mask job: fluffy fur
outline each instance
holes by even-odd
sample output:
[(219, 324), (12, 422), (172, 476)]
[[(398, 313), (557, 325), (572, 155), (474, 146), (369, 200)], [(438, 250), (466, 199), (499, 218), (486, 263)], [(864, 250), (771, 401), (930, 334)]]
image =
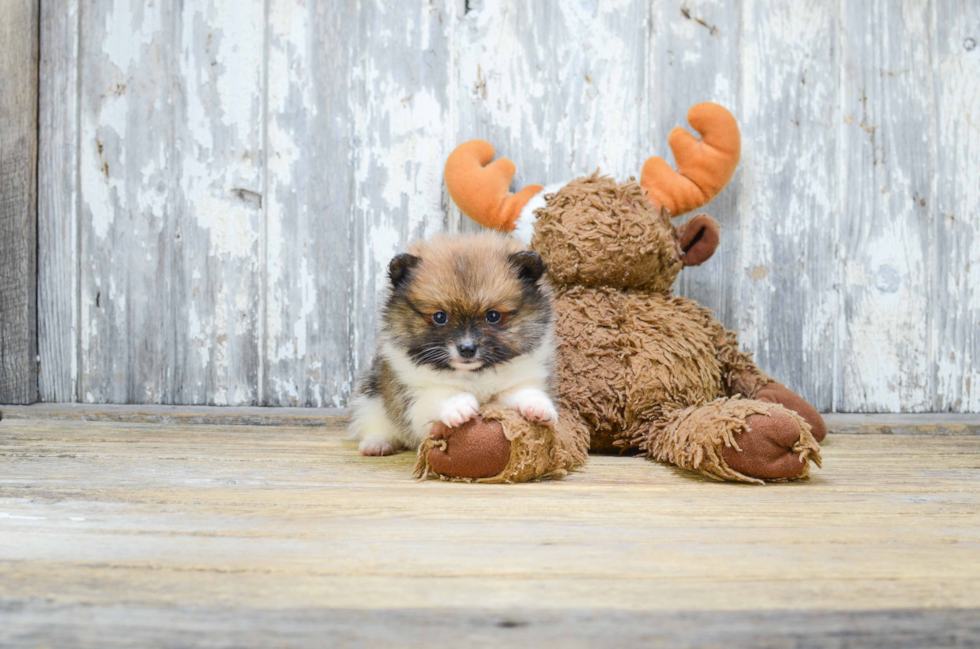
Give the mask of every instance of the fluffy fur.
[(545, 266), (539, 255), (525, 251), (514, 238), (488, 233), (459, 237), (443, 237), (411, 245), (409, 253), (397, 256), (389, 265), (390, 284), (380, 321), (378, 354), (361, 382), (353, 406), (352, 433), (361, 440), (360, 449), (365, 455), (384, 455), (419, 446), (436, 420), (454, 428), (475, 417), (482, 405), (492, 402), (516, 410), (528, 420), (553, 425), (558, 420), (550, 383), (554, 353), (550, 288), (544, 278)]
[[(574, 181), (545, 197), (545, 204), (537, 208), (531, 249), (542, 256), (554, 285), (555, 337), (558, 344), (556, 372), (561, 418), (555, 430), (555, 441), (572, 440), (597, 452), (633, 452), (675, 464), (717, 479), (749, 482), (806, 477), (810, 462), (820, 464), (819, 448), (809, 425), (823, 426), (818, 412), (784, 387), (770, 402), (756, 396), (775, 385), (738, 346), (737, 337), (694, 301), (670, 293), (681, 268), (710, 258), (717, 241), (714, 221), (700, 214), (676, 229), (665, 212), (656, 208), (633, 180), (622, 184), (597, 174)], [(520, 481), (537, 478), (567, 467), (555, 460), (550, 449), (514, 444), (511, 461), (500, 475), (486, 480)], [(756, 448), (772, 449), (777, 458), (753, 457), (734, 465), (730, 458), (741, 459), (736, 445), (751, 435), (758, 437)], [(521, 421), (504, 421), (507, 440), (520, 440), (531, 428)], [(565, 448), (577, 448), (566, 441)]]
[(590, 287), (630, 288), (658, 292), (668, 292), (683, 266), (678, 238), (667, 214), (655, 208), (646, 197), (644, 190), (635, 182), (619, 183), (597, 173), (572, 181), (553, 194), (546, 197), (546, 204), (537, 210), (531, 249), (541, 254), (548, 264), (550, 274), (556, 285), (576, 285)]

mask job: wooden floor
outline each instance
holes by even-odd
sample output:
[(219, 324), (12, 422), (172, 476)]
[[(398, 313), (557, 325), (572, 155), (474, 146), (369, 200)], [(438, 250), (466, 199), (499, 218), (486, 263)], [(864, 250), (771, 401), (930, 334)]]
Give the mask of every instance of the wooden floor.
[(172, 419), (155, 423), (5, 416), (0, 423), (0, 646), (367, 646), (733, 646), (980, 646), (980, 441), (975, 420), (942, 429), (943, 435), (833, 434), (824, 448), (824, 466), (809, 482), (760, 487), (714, 483), (672, 468), (634, 458), (592, 457), (587, 468), (561, 481), (502, 486), (417, 482), (410, 477), (414, 457), (362, 458), (343, 436), (341, 420), (328, 418), (329, 426), (201, 424)]

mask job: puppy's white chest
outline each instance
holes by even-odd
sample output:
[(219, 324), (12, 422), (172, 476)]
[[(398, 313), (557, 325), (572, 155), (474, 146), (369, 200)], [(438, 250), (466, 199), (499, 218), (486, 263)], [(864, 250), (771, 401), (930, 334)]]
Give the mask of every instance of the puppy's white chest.
[(386, 357), (404, 385), (419, 396), (435, 392), (463, 392), (471, 394), (482, 404), (489, 402), (497, 395), (521, 386), (543, 387), (547, 380), (550, 347), (544, 346), (535, 353), (517, 358), (511, 361), (483, 371), (463, 372), (458, 371), (448, 372), (415, 365), (402, 353), (389, 347), (386, 351)]

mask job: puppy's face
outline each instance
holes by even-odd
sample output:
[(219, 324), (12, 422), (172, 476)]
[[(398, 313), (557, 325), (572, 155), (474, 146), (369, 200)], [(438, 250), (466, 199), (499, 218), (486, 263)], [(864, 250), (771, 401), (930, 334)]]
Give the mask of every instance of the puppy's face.
[(480, 372), (537, 349), (545, 340), (551, 323), (550, 288), (541, 280), (546, 267), (538, 254), (522, 250), (518, 241), (486, 233), (454, 238), (443, 237), (412, 246), (410, 253), (396, 256), (388, 266), (392, 288), (384, 313), (384, 329), (389, 338), (417, 364), (450, 371)]

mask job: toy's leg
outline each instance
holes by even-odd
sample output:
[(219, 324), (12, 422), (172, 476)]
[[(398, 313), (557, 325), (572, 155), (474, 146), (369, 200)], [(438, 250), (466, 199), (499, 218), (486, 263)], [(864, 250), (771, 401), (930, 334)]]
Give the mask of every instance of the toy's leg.
[(589, 445), (589, 432), (583, 423), (561, 408), (557, 424), (552, 428), (529, 422), (514, 410), (492, 405), (483, 408), (480, 416), (457, 428), (451, 429), (440, 423), (434, 425), (429, 438), (420, 445), (415, 473), (420, 478), (431, 476), (451, 480), (490, 482), (523, 482), (541, 478), (562, 476), (575, 467), (585, 463)]
[(641, 425), (633, 437), (633, 444), (654, 459), (667, 461), (716, 479), (758, 483), (775, 480), (800, 479), (808, 476), (810, 461), (820, 466), (820, 449), (810, 432), (810, 426), (798, 415), (779, 404), (736, 398), (721, 398), (709, 403), (666, 412), (661, 419)]
[(740, 395), (746, 398), (772, 403), (778, 403), (801, 416), (811, 427), (812, 434), (817, 442), (822, 442), (827, 432), (826, 425), (817, 410), (801, 397), (781, 384), (776, 382), (757, 367), (749, 355), (742, 352), (738, 347), (737, 336), (734, 332), (721, 329), (721, 325), (715, 324), (717, 331), (716, 346), (718, 350), (718, 357), (722, 364), (726, 395), (731, 396)]

